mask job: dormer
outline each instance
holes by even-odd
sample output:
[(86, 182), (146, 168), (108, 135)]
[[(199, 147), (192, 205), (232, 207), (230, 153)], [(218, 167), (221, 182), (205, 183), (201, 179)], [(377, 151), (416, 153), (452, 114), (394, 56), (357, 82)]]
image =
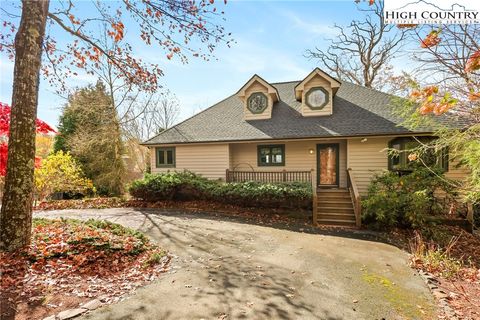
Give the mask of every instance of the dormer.
[(237, 96), (243, 101), (244, 120), (250, 120), (271, 119), (273, 104), (279, 100), (277, 89), (256, 74), (238, 91)]
[(301, 112), (304, 117), (313, 116), (327, 116), (333, 114), (333, 98), (341, 84), (341, 83), (318, 68), (316, 68), (302, 81), (295, 87), (295, 96), (297, 100), (302, 102), (301, 108)]

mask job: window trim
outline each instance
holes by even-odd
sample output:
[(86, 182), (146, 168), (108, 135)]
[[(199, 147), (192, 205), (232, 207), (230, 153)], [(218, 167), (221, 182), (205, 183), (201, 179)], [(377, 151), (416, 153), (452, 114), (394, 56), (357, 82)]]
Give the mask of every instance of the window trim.
[[(388, 142), (388, 149), (394, 149), (393, 146), (395, 144), (400, 144), (400, 154), (398, 155), (401, 167), (397, 169), (393, 168), (393, 161), (394, 155), (388, 154), (388, 171), (405, 172), (410, 172), (415, 170), (407, 167), (408, 161), (407, 162), (408, 156), (405, 152), (405, 145), (409, 142), (416, 142), (415, 137), (397, 137), (393, 139)], [(436, 166), (444, 172), (449, 172), (449, 152), (448, 148), (445, 148), (436, 154)], [(425, 139), (436, 139), (433, 137), (425, 137), (417, 137), (416, 138), (420, 140)], [(441, 160), (443, 163), (438, 164)], [(440, 157), (445, 159), (440, 160)]]
[[(285, 166), (285, 155), (286, 157), (285, 148), (285, 144), (273, 144), (269, 145), (257, 145), (257, 164), (259, 167), (278, 166)], [(261, 155), (260, 150), (263, 148), (269, 148), (270, 150), (274, 148), (281, 148), (282, 154), (282, 162), (280, 163), (262, 163), (261, 160)]]
[[(156, 147), (155, 150), (155, 160), (156, 168), (175, 168), (176, 164), (176, 148), (174, 147)], [(158, 155), (160, 151), (164, 152), (165, 159), (166, 161), (166, 157), (167, 151), (172, 151), (173, 155), (173, 163), (171, 164), (160, 164), (159, 161), (159, 157)]]
[[(313, 87), (309, 89), (305, 95), (305, 104), (312, 110), (321, 110), (323, 109), (328, 105), (330, 98), (329, 92), (323, 87), (316, 86), (318, 87)], [(320, 106), (316, 107), (313, 106), (308, 103), (308, 99), (309, 95), (315, 91), (318, 90), (322, 91), (325, 95), (326, 98), (324, 103)]]
[[(247, 100), (247, 109), (253, 114), (261, 114), (268, 108), (269, 104), (269, 100), (267, 95), (263, 92), (252, 92), (249, 96)], [(259, 111), (255, 111), (250, 108), (250, 102), (255, 96), (259, 96), (257, 95), (262, 95), (266, 100), (266, 104), (264, 108), (263, 109)]]

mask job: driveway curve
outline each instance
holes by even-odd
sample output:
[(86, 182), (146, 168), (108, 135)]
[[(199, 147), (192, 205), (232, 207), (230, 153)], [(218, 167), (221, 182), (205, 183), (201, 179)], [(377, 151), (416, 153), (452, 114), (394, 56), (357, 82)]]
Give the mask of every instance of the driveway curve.
[(173, 257), (169, 271), (158, 280), (140, 289), (123, 301), (116, 304), (104, 307), (86, 315), (82, 319), (283, 319), (434, 319), (434, 301), (422, 279), (407, 264), (408, 255), (396, 247), (372, 240), (358, 239), (363, 237), (362, 232), (325, 232), (310, 228), (292, 230), (246, 223), (242, 220), (200, 213), (187, 213), (157, 209), (114, 208), (108, 209), (65, 210), (36, 212), (35, 217), (61, 217), (106, 219), (145, 232), (161, 246), (169, 251)]

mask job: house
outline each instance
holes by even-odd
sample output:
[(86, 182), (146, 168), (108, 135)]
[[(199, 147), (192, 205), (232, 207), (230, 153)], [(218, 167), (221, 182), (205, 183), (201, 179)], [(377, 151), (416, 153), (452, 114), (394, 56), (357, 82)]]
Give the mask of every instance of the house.
[[(422, 129), (411, 131), (401, 125), (402, 119), (393, 112), (392, 96), (384, 93), (347, 82), (341, 82), (317, 68), (301, 81), (269, 83), (256, 74), (236, 93), (205, 110), (152, 138), (143, 144), (152, 149), (152, 173), (187, 169), (211, 179), (219, 179), (232, 181), (249, 180), (278, 181), (309, 180), (317, 191), (314, 201), (314, 221), (319, 223), (360, 224), (360, 197), (366, 194), (368, 185), (375, 173), (391, 169), (402, 169), (408, 162), (407, 155), (389, 156), (385, 150), (389, 147), (404, 149), (412, 140), (412, 136), (430, 136), (432, 129)], [(447, 175), (454, 178), (462, 178), (465, 173), (454, 165), (449, 165), (448, 155), (442, 154), (435, 159), (447, 171)]]

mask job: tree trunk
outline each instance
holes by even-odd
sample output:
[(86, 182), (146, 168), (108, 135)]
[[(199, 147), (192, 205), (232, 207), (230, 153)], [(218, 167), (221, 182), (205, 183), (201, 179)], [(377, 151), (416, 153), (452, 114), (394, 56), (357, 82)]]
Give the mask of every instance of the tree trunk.
[(34, 175), (36, 122), (38, 101), (39, 79), (42, 49), (49, 4), (49, 0), (32, 1), (22, 0), (22, 15), (19, 29), (15, 38), (15, 60), (10, 128), (8, 147), (7, 173), (5, 179), (5, 188), (0, 215), (0, 251), (13, 251), (29, 245), (31, 236), (32, 207), (34, 184)]

